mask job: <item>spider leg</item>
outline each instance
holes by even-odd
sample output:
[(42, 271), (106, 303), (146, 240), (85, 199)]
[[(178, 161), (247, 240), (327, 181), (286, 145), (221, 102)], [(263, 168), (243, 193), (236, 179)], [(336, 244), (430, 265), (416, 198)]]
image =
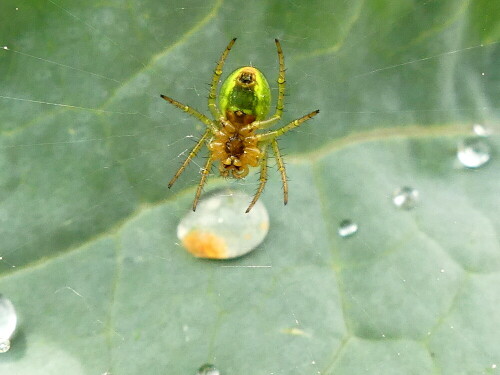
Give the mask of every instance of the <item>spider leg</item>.
[(295, 120), (280, 128), (279, 129), (262, 134), (257, 134), (256, 136), (259, 142), (266, 141), (270, 141), (301, 125), (304, 122), (310, 119), (319, 113), (319, 109), (312, 112)]
[(229, 43), (225, 50), (222, 54), (217, 64), (213, 75), (209, 93), (208, 104), (209, 109), (214, 119), (219, 119), (222, 115), (218, 107), (216, 102), (217, 90), (218, 84), (223, 71), (223, 67), (226, 59), (230, 51), (236, 40), (234, 37)]
[(199, 151), (204, 144), (209, 135), (211, 134), (210, 129), (207, 129), (203, 135), (190, 152), (179, 169), (178, 169), (176, 173), (170, 181), (168, 185), (168, 189), (169, 187), (170, 189), (175, 182)]
[(160, 95), (162, 98), (176, 107), (186, 112), (199, 120), (210, 128), (214, 131), (218, 129), (217, 128), (213, 121), (211, 120), (201, 113), (193, 108), (183, 104), (171, 98), (164, 95)]
[(212, 166), (213, 160), (212, 156), (209, 156), (205, 165), (201, 172), (202, 176), (198, 185), (198, 186), (193, 203), (193, 211), (196, 211), (197, 204), (200, 196), (202, 192), (203, 187), (210, 172)]
[(255, 205), (264, 189), (265, 185), (267, 181), (267, 145), (268, 144), (264, 145), (261, 151), (262, 155), (260, 161), (260, 175), (259, 182), (260, 180), (259, 186), (249, 206), (245, 212), (246, 213), (248, 213), (253, 207)]
[(276, 139), (273, 139), (271, 143), (275, 157), (278, 166), (278, 170), (280, 173), (283, 185), (284, 201), (284, 205), (286, 205), (288, 201), (288, 185), (285, 166), (279, 149), (278, 144)]
[(260, 121), (256, 121), (252, 124), (252, 128), (257, 129), (257, 128), (262, 129), (269, 127), (281, 119), (284, 107), (285, 85), (285, 70), (284, 55), (279, 40), (275, 39), (277, 50), (279, 62), (279, 74), (277, 79), (278, 87), (278, 95), (275, 114), (268, 119)]

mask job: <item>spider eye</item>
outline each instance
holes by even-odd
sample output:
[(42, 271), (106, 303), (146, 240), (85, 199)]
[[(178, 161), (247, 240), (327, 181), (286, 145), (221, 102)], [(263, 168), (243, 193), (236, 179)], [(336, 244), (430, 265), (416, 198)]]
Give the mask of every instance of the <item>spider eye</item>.
[(255, 78), (253, 74), (244, 72), (244, 73), (241, 74), (239, 78), (239, 81), (244, 84), (249, 84), (255, 81)]

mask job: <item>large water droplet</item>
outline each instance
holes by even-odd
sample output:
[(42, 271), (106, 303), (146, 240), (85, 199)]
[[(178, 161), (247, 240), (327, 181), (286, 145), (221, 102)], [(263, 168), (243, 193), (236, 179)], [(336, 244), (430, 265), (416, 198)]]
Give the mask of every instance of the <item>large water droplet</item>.
[(468, 138), (460, 142), (458, 146), (457, 153), (457, 157), (461, 164), (468, 168), (478, 168), (482, 166), (487, 163), (490, 159), (490, 147), (483, 138), (477, 137)]
[(269, 228), (269, 217), (265, 207), (259, 200), (249, 213), (244, 213), (252, 198), (249, 195), (231, 190), (220, 190), (203, 198), (198, 204), (196, 212), (189, 211), (180, 222), (177, 228), (177, 235), (186, 249), (196, 257), (216, 259), (228, 259), (241, 256), (253, 250), (264, 240)]
[(4, 353), (10, 349), (10, 340), (14, 333), (16, 328), (17, 322), (17, 316), (13, 305), (9, 299), (0, 294), (0, 353)]
[(205, 364), (198, 369), (197, 375), (220, 375), (220, 373), (219, 371), (214, 365), (210, 364)]
[(340, 222), (338, 229), (338, 234), (342, 237), (347, 237), (351, 236), (356, 233), (358, 229), (358, 225), (350, 220), (346, 219)]
[(419, 197), (419, 193), (416, 189), (406, 186), (399, 188), (393, 192), (392, 199), (394, 205), (399, 208), (409, 210), (415, 207), (417, 203)]

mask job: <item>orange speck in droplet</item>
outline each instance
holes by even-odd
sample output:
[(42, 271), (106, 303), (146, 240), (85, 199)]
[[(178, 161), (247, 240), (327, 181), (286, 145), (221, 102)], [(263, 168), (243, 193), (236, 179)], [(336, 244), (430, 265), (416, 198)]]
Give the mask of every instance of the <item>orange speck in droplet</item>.
[(260, 228), (262, 231), (267, 232), (269, 228), (269, 221), (267, 220), (260, 222)]
[(192, 254), (197, 257), (215, 259), (225, 259), (228, 257), (226, 244), (224, 239), (210, 232), (195, 230), (191, 230), (182, 240), (183, 246)]

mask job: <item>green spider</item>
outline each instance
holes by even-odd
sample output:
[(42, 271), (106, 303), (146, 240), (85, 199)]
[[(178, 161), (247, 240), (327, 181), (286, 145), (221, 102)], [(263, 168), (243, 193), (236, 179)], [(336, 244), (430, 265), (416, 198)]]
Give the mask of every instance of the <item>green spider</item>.
[(218, 85), (225, 61), (237, 38), (233, 38), (230, 42), (218, 61), (212, 79), (208, 100), (208, 107), (214, 119), (210, 119), (198, 111), (164, 95), (160, 97), (196, 118), (207, 126), (206, 130), (169, 183), (168, 188), (172, 186), (188, 165), (205, 144), (208, 148), (210, 153), (205, 165), (201, 172), (201, 179), (198, 185), (193, 204), (193, 212), (195, 210), (204, 185), (214, 162), (218, 161), (220, 174), (224, 177), (243, 178), (249, 173), (249, 167), (260, 166), (259, 186), (246, 212), (250, 211), (260, 197), (267, 180), (267, 169), (268, 147), (272, 148), (282, 180), (284, 195), (284, 205), (288, 200), (288, 187), (285, 167), (278, 147), (277, 138), (318, 114), (319, 110), (314, 111), (287, 124), (279, 129), (258, 134), (256, 131), (268, 128), (281, 119), (284, 106), (285, 82), (285, 73), (284, 56), (279, 40), (275, 39), (279, 61), (278, 96), (275, 114), (265, 120), (271, 105), (271, 91), (265, 76), (257, 68), (246, 66), (235, 70), (223, 83), (219, 93), (219, 107), (216, 103)]

